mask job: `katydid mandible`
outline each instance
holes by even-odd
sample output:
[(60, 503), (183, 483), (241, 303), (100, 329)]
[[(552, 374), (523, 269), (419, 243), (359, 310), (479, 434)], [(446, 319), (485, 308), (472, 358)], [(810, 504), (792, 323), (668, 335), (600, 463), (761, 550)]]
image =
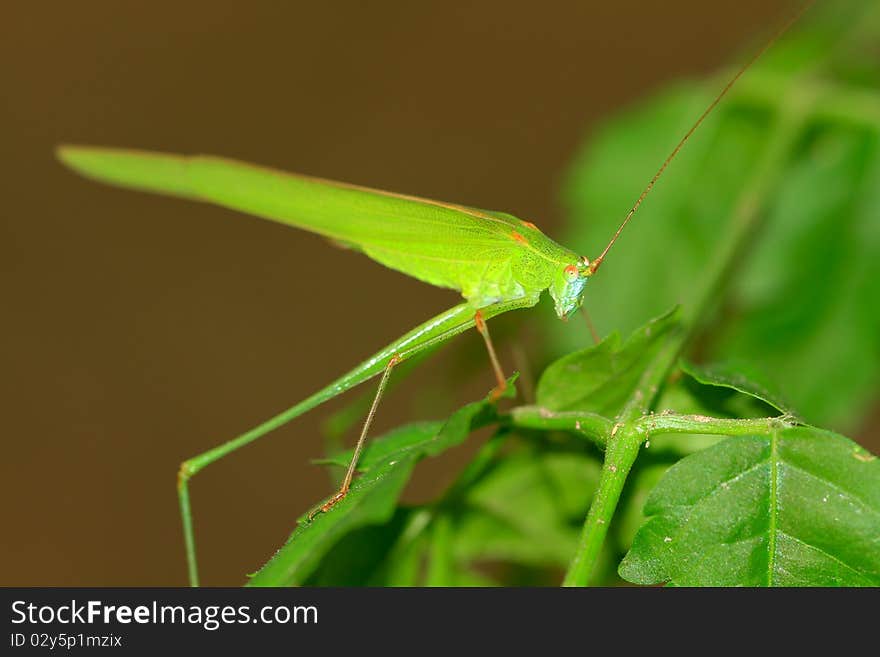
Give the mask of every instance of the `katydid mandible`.
[(566, 320), (582, 307), (586, 281), (597, 271), (629, 220), (684, 144), (745, 71), (799, 17), (800, 11), (731, 78), (667, 157), (634, 204), (601, 254), (592, 261), (556, 243), (531, 223), (507, 214), (288, 173), (213, 156), (187, 156), (134, 150), (64, 145), (56, 153), (63, 163), (87, 177), (118, 186), (208, 202), (317, 233), (359, 252), (386, 266), (430, 284), (459, 291), (465, 301), (424, 322), (313, 395), (241, 435), (182, 463), (178, 478), (178, 493), (190, 582), (194, 587), (199, 583), (188, 480), (200, 470), (328, 400), (377, 375), (382, 377), (340, 489), (316, 510), (325, 513), (346, 497), (374, 415), (393, 368), (402, 361), (474, 327), (483, 337), (497, 383), (492, 393), (495, 398), (504, 390), (506, 380), (492, 344), (487, 325), (489, 319), (505, 312), (534, 306), (546, 290), (553, 299), (558, 318)]

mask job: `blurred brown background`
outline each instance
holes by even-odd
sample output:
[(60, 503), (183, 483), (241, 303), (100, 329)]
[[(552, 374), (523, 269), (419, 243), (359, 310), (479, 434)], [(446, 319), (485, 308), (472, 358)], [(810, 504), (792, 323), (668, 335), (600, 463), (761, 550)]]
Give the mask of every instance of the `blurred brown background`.
[[(179, 462), (237, 434), (303, 397), (407, 329), (456, 302), (455, 296), (401, 276), (307, 234), (211, 207), (100, 187), (70, 174), (53, 161), (52, 148), (63, 141), (219, 154), (325, 177), (502, 210), (536, 221), (552, 235), (560, 219), (555, 197), (560, 177), (581, 136), (593, 122), (673, 78), (709, 72), (767, 36), (793, 6), (789, 1), (618, 0), (614, 2), (525, 3), (493, 2), (7, 3), (0, 24), (2, 215), (0, 238), (2, 317), (2, 527), (0, 585), (178, 585), (186, 582), (174, 484)], [(322, 408), (194, 478), (193, 496), (203, 580), (207, 584), (238, 584), (283, 542), (296, 516), (331, 490), (326, 473), (307, 461), (323, 453), (319, 429), (330, 408)], [(428, 496), (442, 487), (453, 459), (419, 469), (408, 497)], [(381, 408), (378, 430), (408, 417), (404, 404)], [(444, 359), (434, 359), (409, 384), (440, 374)], [(482, 394), (492, 383), (489, 368), (463, 395)], [(462, 399), (451, 393), (448, 408)]]

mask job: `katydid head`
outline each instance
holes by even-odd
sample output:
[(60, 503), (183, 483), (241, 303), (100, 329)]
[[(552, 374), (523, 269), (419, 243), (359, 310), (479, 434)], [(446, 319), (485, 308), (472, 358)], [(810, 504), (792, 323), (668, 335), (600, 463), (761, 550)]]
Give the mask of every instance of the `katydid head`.
[(585, 257), (580, 257), (576, 262), (568, 264), (558, 271), (549, 290), (551, 296), (554, 300), (556, 313), (560, 319), (566, 320), (582, 306), (585, 284), (588, 277), (592, 274), (590, 261)]

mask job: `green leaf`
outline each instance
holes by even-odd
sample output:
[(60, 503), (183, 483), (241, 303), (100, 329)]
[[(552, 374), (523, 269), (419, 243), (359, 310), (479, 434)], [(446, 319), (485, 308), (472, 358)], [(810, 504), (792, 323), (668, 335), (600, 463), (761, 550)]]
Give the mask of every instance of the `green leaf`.
[(697, 365), (682, 359), (679, 364), (683, 371), (701, 384), (731, 389), (761, 400), (782, 413), (786, 414), (799, 421), (799, 417), (782, 394), (775, 390), (774, 385), (769, 381), (753, 366), (741, 363), (719, 363), (708, 365)]
[(411, 455), (397, 460), (387, 461), (355, 480), (347, 497), (329, 512), (317, 515), (312, 522), (301, 521), (286, 543), (248, 582), (248, 586), (283, 586), (301, 584), (318, 565), (324, 554), (349, 532), (366, 525), (382, 523), (388, 520), (393, 513), (398, 498), (407, 482), (416, 462), (416, 457)]
[(454, 551), (458, 562), (504, 561), (527, 565), (565, 567), (576, 547), (580, 523), (585, 515), (599, 475), (600, 463), (590, 454), (562, 452), (541, 452), (534, 450), (520, 450), (504, 457), (465, 494), (458, 507), (449, 511), (456, 516)]
[(637, 584), (669, 583), (687, 586), (880, 586), (880, 461), (844, 436), (810, 427), (775, 429), (768, 436), (734, 437), (686, 458), (671, 468), (650, 495), (644, 511), (650, 518), (639, 530), (619, 570), (622, 577)]
[[(301, 584), (315, 571), (324, 555), (349, 532), (368, 525), (386, 523), (392, 516), (398, 499), (417, 461), (427, 455), (435, 455), (465, 440), (475, 423), (487, 421), (495, 415), (495, 405), (486, 400), (469, 404), (455, 413), (444, 423), (421, 423), (393, 431), (386, 437), (373, 440), (371, 449), (363, 451), (364, 473), (355, 480), (347, 496), (328, 512), (319, 514), (309, 523), (304, 515), (286, 543), (247, 583), (251, 586), (279, 586)], [(513, 395), (515, 376), (509, 380), (507, 395)]]
[(613, 333), (598, 344), (562, 357), (549, 365), (540, 377), (536, 391), (537, 402), (539, 406), (555, 411), (575, 410), (599, 413), (608, 417), (614, 417), (636, 387), (644, 370), (663, 343), (665, 336), (679, 328), (680, 314), (676, 308), (655, 319), (632, 333), (622, 345), (618, 334)]
[(306, 586), (348, 586), (385, 585), (390, 578), (387, 569), (389, 555), (403, 539), (403, 535), (417, 510), (400, 506), (386, 523), (362, 527), (348, 533), (331, 548), (321, 560), (319, 566), (305, 582)]
[(880, 139), (877, 134), (843, 127), (821, 129), (805, 138), (803, 149), (788, 172), (764, 231), (730, 297), (739, 320), (723, 328), (715, 342), (713, 358), (757, 361), (765, 371), (774, 373), (797, 407), (808, 410), (813, 421), (834, 426), (853, 426), (874, 398), (880, 375), (880, 307), (871, 301), (880, 298), (880, 226), (877, 209), (880, 198)]

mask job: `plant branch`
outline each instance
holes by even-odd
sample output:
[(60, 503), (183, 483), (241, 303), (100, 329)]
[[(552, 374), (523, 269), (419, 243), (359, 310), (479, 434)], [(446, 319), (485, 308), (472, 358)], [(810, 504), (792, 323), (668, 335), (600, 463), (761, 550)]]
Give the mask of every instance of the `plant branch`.
[(659, 435), (673, 433), (684, 433), (708, 435), (768, 435), (776, 429), (794, 426), (794, 422), (787, 416), (746, 419), (718, 418), (698, 415), (652, 414), (643, 417), (632, 424), (633, 430), (645, 439), (653, 435)]
[[(586, 586), (602, 547), (610, 521), (614, 514), (629, 472), (638, 454), (643, 438), (631, 428), (622, 431), (616, 431), (610, 437), (598, 486), (586, 519), (578, 548), (563, 581), (563, 586)], [(619, 429), (620, 425), (614, 425)]]
[(512, 425), (521, 428), (564, 431), (576, 433), (586, 437), (600, 447), (604, 448), (613, 427), (613, 423), (603, 416), (594, 413), (574, 411), (555, 412), (543, 407), (535, 406), (521, 406), (512, 409), (509, 418)]

